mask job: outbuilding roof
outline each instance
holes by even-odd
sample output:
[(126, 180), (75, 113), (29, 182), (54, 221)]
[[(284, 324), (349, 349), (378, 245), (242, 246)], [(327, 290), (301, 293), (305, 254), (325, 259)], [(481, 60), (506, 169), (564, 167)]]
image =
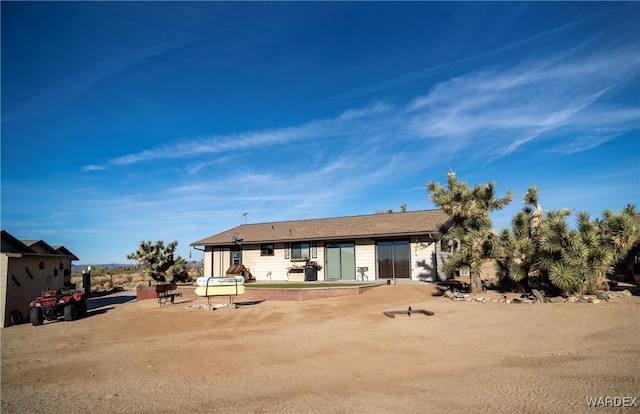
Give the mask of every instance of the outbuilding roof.
[(437, 232), (443, 225), (449, 223), (450, 217), (440, 209), (402, 212), (303, 220), (272, 222), (253, 224), (243, 224), (195, 242), (190, 245), (195, 246), (221, 246), (234, 244), (233, 236), (237, 233), (237, 240), (244, 244), (259, 243), (303, 241), (394, 237), (420, 235)]
[(44, 241), (39, 239), (19, 240), (5, 230), (1, 230), (1, 253), (11, 253), (19, 255), (44, 256), (65, 256), (71, 259), (72, 261), (79, 260), (71, 251), (64, 246), (51, 246)]
[(48, 244), (43, 240), (21, 240), (24, 244), (37, 253), (46, 254), (59, 254), (53, 247)]
[(7, 253), (35, 253), (35, 251), (13, 236), (5, 230), (1, 230), (1, 251)]
[(71, 260), (76, 261), (80, 259), (68, 249), (64, 246), (52, 246), (58, 253), (63, 255), (70, 256)]

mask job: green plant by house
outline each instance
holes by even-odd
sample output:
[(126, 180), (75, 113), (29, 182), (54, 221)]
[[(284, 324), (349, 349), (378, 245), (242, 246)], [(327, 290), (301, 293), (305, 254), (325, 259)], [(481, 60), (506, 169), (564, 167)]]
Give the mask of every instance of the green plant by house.
[(440, 207), (451, 217), (452, 225), (439, 229), (440, 237), (446, 237), (460, 241), (460, 246), (443, 264), (444, 273), (450, 274), (464, 266), (469, 266), (472, 282), (472, 292), (479, 292), (481, 288), (480, 276), (482, 265), (485, 259), (496, 257), (499, 244), (498, 236), (493, 232), (490, 213), (503, 208), (514, 199), (508, 190), (503, 198), (496, 198), (495, 183), (490, 183), (469, 188), (467, 182), (458, 180), (454, 172), (449, 170), (446, 189), (434, 181), (427, 183), (427, 189), (433, 202)]
[(570, 209), (565, 209), (544, 213), (538, 202), (538, 189), (534, 186), (527, 191), (523, 201), (526, 206), (513, 217), (510, 229), (503, 229), (500, 234), (501, 253), (497, 263), (503, 285), (513, 283), (518, 288), (534, 287), (540, 289), (543, 282), (549, 283), (564, 294), (577, 293), (593, 293), (600, 289), (608, 289), (607, 277), (613, 270), (614, 265), (639, 241), (636, 207), (629, 205), (618, 213), (608, 210), (603, 213), (603, 218), (592, 220), (587, 212), (578, 212), (576, 229), (570, 226), (567, 219), (571, 214)]
[(602, 219), (591, 220), (588, 212), (579, 212), (577, 218), (577, 229), (570, 229), (566, 221), (568, 211), (547, 213), (541, 227), (540, 238), (540, 267), (546, 271), (551, 282), (566, 293), (594, 293), (598, 290), (609, 288), (607, 276), (613, 272), (614, 267), (640, 239), (640, 235), (636, 217), (637, 213), (633, 205), (628, 205), (618, 213), (608, 209), (603, 212)]
[(188, 280), (187, 263), (181, 256), (175, 256), (175, 250), (177, 246), (177, 241), (173, 241), (165, 246), (163, 241), (157, 241), (153, 243), (150, 241), (141, 241), (137, 251), (127, 255), (127, 259), (132, 260), (136, 260), (142, 267), (144, 272), (154, 280), (158, 282), (180, 282)]
[(538, 190), (537, 186), (531, 186), (527, 191), (523, 199), (524, 207), (516, 213), (511, 222), (511, 229), (505, 228), (500, 233), (500, 239), (501, 251), (497, 260), (500, 278), (502, 285), (519, 291), (526, 290), (528, 285), (534, 286), (539, 289), (543, 280), (537, 261), (539, 254), (539, 245), (538, 236), (543, 217), (543, 212), (538, 200)]

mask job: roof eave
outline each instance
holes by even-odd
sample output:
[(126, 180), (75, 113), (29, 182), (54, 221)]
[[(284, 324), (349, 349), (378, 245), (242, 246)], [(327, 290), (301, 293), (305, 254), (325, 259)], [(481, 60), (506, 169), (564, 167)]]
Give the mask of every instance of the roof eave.
[[(345, 240), (374, 239), (393, 238), (397, 238), (417, 236), (428, 236), (432, 237), (438, 232), (435, 230), (431, 230), (427, 231), (420, 231), (393, 233), (366, 234), (358, 235), (333, 236), (325, 237), (294, 238), (278, 239), (250, 240), (242, 240), (243, 245), (252, 244), (279, 243), (285, 243), (307, 241), (322, 241)], [(234, 243), (224, 242), (207, 242), (204, 240), (192, 243), (191, 246), (203, 246), (226, 247), (234, 246)]]

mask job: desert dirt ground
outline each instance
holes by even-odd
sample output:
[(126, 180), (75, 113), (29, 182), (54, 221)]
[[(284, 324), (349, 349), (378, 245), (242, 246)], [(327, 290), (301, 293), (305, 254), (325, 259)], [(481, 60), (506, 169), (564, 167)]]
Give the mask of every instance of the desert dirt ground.
[[(199, 308), (207, 299), (177, 300), (177, 304), (160, 307), (154, 300), (108, 305), (91, 310), (86, 318), (71, 322), (45, 322), (44, 326), (19, 325), (1, 330), (1, 410), (2, 414), (67, 412), (108, 413), (528, 413), (640, 412), (640, 398), (633, 407), (587, 407), (587, 397), (640, 397), (640, 299), (636, 296), (597, 303), (524, 304), (456, 302), (434, 295), (434, 288), (426, 283), (377, 287), (357, 296), (294, 302), (267, 301), (249, 306), (211, 310)], [(435, 312), (434, 317), (419, 314), (385, 317), (383, 311), (406, 310), (408, 306)]]

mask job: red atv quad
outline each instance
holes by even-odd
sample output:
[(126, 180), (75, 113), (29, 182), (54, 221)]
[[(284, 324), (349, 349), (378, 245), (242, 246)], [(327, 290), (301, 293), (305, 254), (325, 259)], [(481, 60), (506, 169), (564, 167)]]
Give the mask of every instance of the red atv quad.
[(87, 303), (85, 293), (66, 286), (63, 289), (47, 290), (41, 292), (41, 296), (30, 302), (30, 320), (33, 326), (42, 325), (45, 318), (50, 321), (56, 320), (60, 317), (64, 316), (65, 321), (72, 321), (86, 314), (87, 310)]

